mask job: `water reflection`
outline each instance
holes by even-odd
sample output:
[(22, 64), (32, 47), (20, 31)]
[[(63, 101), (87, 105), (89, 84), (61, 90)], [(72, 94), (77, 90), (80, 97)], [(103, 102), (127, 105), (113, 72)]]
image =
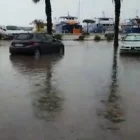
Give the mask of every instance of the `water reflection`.
[(112, 71), (111, 84), (110, 88), (110, 92), (109, 101), (111, 101), (115, 99), (116, 98), (116, 94), (115, 96), (117, 89), (118, 86), (117, 81), (118, 67), (118, 49), (114, 49), (113, 56)]
[(139, 64), (140, 60), (140, 54), (134, 55), (135, 54), (131, 54), (127, 55), (120, 55), (120, 59), (123, 63), (124, 65), (127, 64), (133, 64), (131, 63), (129, 62), (134, 62), (134, 64), (138, 62)]
[(33, 74), (37, 75), (36, 74), (44, 72), (46, 69), (46, 67), (49, 68), (49, 66), (53, 66), (51, 67), (55, 66), (55, 64), (59, 62), (63, 57), (64, 56), (57, 55), (53, 55), (43, 56), (38, 59), (33, 58), (35, 57), (27, 56), (12, 56), (11, 54), (10, 59), (12, 64), (14, 68), (20, 72), (21, 73), (28, 75), (35, 75)]
[(118, 97), (119, 96), (118, 91), (118, 49), (114, 49), (113, 59), (112, 70), (111, 84), (110, 88), (110, 92), (108, 100), (107, 109), (107, 113), (106, 111), (105, 117), (111, 121), (112, 122), (112, 126), (109, 128), (113, 130), (115, 129), (113, 128), (118, 129), (118, 126), (117, 126), (113, 124), (119, 123), (125, 120), (124, 117), (124, 112), (122, 108), (121, 107), (120, 103), (121, 103)]
[(21, 73), (28, 76), (32, 83), (31, 88), (31, 94), (32, 102), (34, 113), (37, 118), (47, 120), (47, 121), (54, 120), (59, 114), (62, 109), (63, 98), (62, 97), (61, 93), (57, 88), (55, 84), (52, 84), (52, 82), (57, 82), (55, 78), (56, 77), (53, 77), (55, 67), (62, 58), (62, 56), (56, 55), (51, 55), (49, 56), (44, 56), (37, 60), (31, 57), (23, 56), (11, 56), (10, 59), (14, 68), (15, 68)]
[(0, 47), (5, 47), (9, 46), (11, 41), (0, 40)]
[(38, 118), (48, 120), (46, 121), (51, 121), (55, 119), (55, 118), (60, 115), (59, 114), (62, 109), (62, 104), (63, 100), (60, 94), (60, 92), (56, 87), (52, 85), (52, 73), (53, 73), (52, 71), (53, 69), (51, 64), (49, 64), (48, 66), (47, 64), (46, 71), (46, 79), (44, 84), (45, 85), (40, 88), (40, 89), (36, 91), (36, 95), (37, 95), (35, 99), (34, 98), (34, 103), (33, 103), (35, 114)]

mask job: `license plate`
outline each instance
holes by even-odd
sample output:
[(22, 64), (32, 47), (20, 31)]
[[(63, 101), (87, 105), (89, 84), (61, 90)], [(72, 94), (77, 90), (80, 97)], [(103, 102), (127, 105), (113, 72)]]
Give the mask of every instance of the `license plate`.
[(16, 47), (23, 47), (23, 44), (15, 44)]

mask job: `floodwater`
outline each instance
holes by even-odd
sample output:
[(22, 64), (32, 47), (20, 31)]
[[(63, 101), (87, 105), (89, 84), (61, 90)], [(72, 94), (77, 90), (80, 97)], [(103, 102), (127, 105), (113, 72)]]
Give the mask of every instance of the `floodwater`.
[[(37, 59), (31, 56), (10, 56), (8, 50), (10, 42), (2, 41), (0, 43), (0, 140), (126, 140), (133, 140), (131, 139), (139, 140), (140, 134), (140, 123), (139, 119), (140, 113), (140, 85), (140, 57), (128, 56), (118, 56), (115, 66), (113, 59), (113, 48), (111, 42), (80, 42), (68, 41), (64, 42), (65, 46), (65, 52), (64, 56), (54, 55), (43, 56)], [(119, 102), (121, 107), (124, 111), (125, 121), (117, 124), (118, 129), (114, 131), (108, 128), (115, 125), (99, 113), (106, 110), (106, 103), (102, 102), (107, 100), (112, 89), (119, 97)]]

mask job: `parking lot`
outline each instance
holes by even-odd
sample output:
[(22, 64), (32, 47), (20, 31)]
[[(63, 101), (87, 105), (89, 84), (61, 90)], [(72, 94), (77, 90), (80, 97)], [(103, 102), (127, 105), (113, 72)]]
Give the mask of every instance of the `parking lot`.
[[(140, 113), (139, 103), (140, 97), (140, 80), (139, 76), (140, 72), (140, 57), (136, 56), (118, 56), (118, 62), (116, 79), (114, 80), (112, 76), (113, 70), (113, 51), (112, 42), (108, 42), (104, 41), (98, 42), (89, 41), (89, 42), (64, 41), (65, 47), (65, 52), (64, 56), (54, 55), (50, 55), (42, 56), (38, 59), (36, 59), (32, 56), (10, 56), (8, 49), (10, 42), (6, 41), (1, 41), (0, 44), (0, 140), (58, 140), (133, 140), (131, 139), (139, 140), (140, 134), (139, 135), (140, 125), (139, 119)], [(117, 83), (116, 93), (119, 97), (119, 102), (121, 107), (124, 111), (124, 115), (125, 121), (117, 124), (112, 123), (101, 115), (99, 115), (99, 112), (106, 111), (107, 104), (103, 102), (107, 100), (110, 93), (110, 88), (113, 81)], [(117, 130), (108, 129), (113, 126), (117, 127)]]

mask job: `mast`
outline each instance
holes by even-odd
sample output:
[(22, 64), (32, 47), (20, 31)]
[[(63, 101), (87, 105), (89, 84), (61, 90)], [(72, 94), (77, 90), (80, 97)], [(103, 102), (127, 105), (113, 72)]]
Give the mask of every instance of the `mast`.
[(79, 4), (78, 7), (79, 11), (78, 12), (78, 17), (80, 23), (80, 8), (81, 10), (80, 6), (81, 6), (80, 0), (79, 0)]
[(70, 15), (68, 10), (68, 12), (68, 18)]
[(137, 8), (136, 13), (136, 18), (138, 18), (138, 14), (139, 10)]
[(104, 19), (105, 17), (105, 12), (104, 11), (102, 12)]

